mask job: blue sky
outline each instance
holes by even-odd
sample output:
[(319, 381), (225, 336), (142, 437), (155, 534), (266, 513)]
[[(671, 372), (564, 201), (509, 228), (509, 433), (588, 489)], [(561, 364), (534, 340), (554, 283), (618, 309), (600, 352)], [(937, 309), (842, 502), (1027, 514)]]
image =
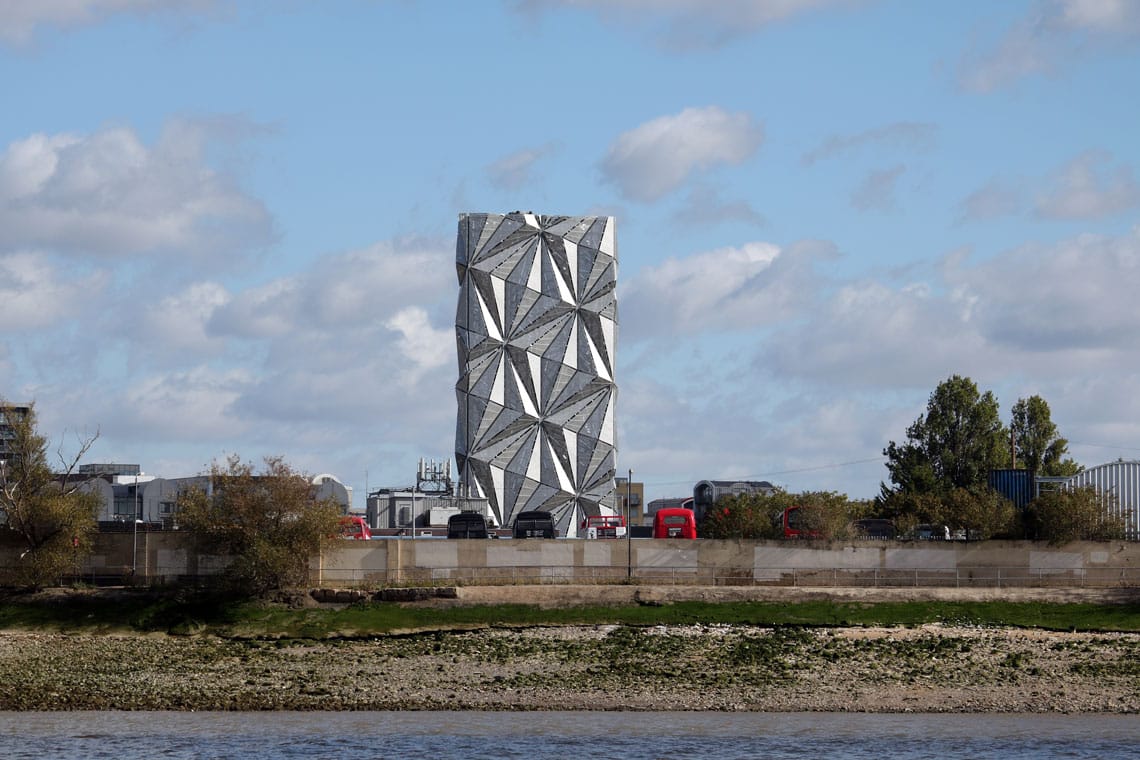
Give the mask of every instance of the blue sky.
[(1077, 460), (1087, 465), (1140, 456), (1140, 339), (1133, 300), (1140, 287), (1140, 3), (1117, 0), (929, 3), (846, 0), (512, 0), (501, 2), (190, 0), (42, 0), (0, 3), (0, 398), (36, 402), (43, 431), (68, 448), (78, 434), (100, 432), (91, 460), (138, 463), (148, 475), (194, 475), (231, 452), (252, 460), (279, 454), (307, 473), (332, 473), (356, 490), (411, 483), (418, 460), (452, 457), (455, 430), (454, 239), (458, 213), (471, 211), (615, 215), (619, 247), (618, 470), (646, 483), (648, 498), (683, 495), (702, 478), (764, 478), (788, 488), (873, 496), (886, 475), (881, 450), (922, 413), (932, 388), (957, 373), (996, 393), (1005, 419), (1017, 398), (1043, 395)]

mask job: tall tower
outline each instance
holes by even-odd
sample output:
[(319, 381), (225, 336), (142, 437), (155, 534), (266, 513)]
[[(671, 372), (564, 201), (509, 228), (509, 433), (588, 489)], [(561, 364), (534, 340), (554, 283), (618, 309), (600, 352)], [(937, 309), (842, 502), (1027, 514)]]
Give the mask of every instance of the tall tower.
[(535, 509), (551, 510), (563, 534), (585, 516), (607, 512), (614, 486), (616, 449), (614, 430), (617, 254), (614, 217), (567, 217), (515, 212), (506, 215), (477, 213), (459, 215), (456, 261), (460, 288), (456, 324), (459, 369), (456, 450), (461, 494), (486, 497), (499, 524), (508, 525), (518, 512)]

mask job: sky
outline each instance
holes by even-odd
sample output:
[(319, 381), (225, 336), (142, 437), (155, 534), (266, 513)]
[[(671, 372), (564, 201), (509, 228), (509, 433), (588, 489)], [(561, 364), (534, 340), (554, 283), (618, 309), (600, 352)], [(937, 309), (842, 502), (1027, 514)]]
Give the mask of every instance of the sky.
[(1140, 343), (1135, 298), (1140, 289), (1140, 3), (1127, 0), (1024, 0), (923, 3), (883, 0), (436, 0), (0, 0), (0, 398), (36, 404), (41, 431), (66, 453), (97, 432), (87, 461), (133, 463), (160, 478), (196, 475), (233, 454), (252, 462), (276, 455), (307, 474), (331, 473), (353, 488), (357, 510), (367, 489), (411, 484), (420, 458), (442, 462), (455, 454), (455, 234), (462, 212), (613, 215), (618, 244), (617, 471), (645, 484), (646, 499), (688, 495), (700, 479), (764, 479), (793, 492), (828, 490), (868, 499), (887, 478), (883, 448), (904, 437), (939, 382), (961, 374), (997, 396), (1005, 422), (1018, 398), (1043, 396), (1075, 459), (1086, 466), (1140, 457)]

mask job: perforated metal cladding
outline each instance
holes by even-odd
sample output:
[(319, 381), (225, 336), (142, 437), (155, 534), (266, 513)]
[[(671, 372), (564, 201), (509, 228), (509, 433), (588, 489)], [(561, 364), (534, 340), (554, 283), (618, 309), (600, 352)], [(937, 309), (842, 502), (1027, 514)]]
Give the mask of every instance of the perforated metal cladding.
[(599, 514), (612, 497), (615, 469), (614, 403), (614, 350), (616, 339), (616, 244), (614, 218), (551, 216), (517, 212), (509, 214), (461, 214), (459, 221), (456, 258), (460, 289), (456, 322), (459, 373), (456, 453), (461, 488), (487, 498), (499, 523), (507, 526), (517, 512), (538, 509), (552, 511), (563, 534), (585, 514)]

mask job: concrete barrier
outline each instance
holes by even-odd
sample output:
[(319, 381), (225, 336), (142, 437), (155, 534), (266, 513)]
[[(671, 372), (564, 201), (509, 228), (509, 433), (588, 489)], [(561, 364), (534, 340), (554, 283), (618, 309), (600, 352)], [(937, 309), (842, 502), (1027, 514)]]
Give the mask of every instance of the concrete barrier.
[[(1043, 543), (1008, 541), (972, 542), (867, 541), (621, 540), (446, 540), (405, 538), (340, 542), (334, 551), (311, 560), (312, 575), (317, 585), (334, 587), (445, 586), (485, 584), (607, 584), (627, 582), (672, 585), (897, 586), (1004, 587), (1015, 586), (1140, 587), (1140, 544), (1131, 542), (1079, 542), (1053, 548)], [(99, 534), (92, 554), (80, 562), (79, 577), (96, 583), (126, 579), (138, 583), (174, 583), (223, 573), (228, 558), (196, 553), (191, 536), (178, 532)], [(17, 560), (10, 547), (0, 547), (0, 567)]]

